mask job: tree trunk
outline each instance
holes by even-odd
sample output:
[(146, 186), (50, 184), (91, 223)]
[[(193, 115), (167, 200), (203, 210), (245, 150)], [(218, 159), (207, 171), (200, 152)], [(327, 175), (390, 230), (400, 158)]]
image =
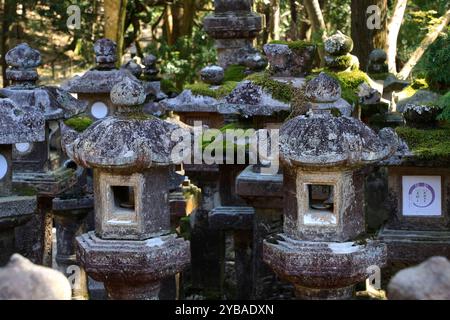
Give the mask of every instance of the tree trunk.
[(323, 16), (321, 8), (318, 0), (304, 0), (304, 5), (311, 23), (311, 25), (316, 36), (318, 36), (322, 37), (322, 39), (326, 38), (326, 27)]
[[(352, 0), (351, 5), (351, 34), (354, 44), (353, 54), (359, 58), (361, 70), (366, 70), (369, 56), (372, 50), (379, 48), (380, 49), (385, 49), (387, 40), (387, 0)], [(379, 17), (375, 12), (369, 10), (371, 6), (378, 6), (380, 13)], [(373, 25), (374, 21), (379, 22), (379, 24)]]
[(126, 13), (127, 0), (104, 0), (105, 27), (105, 37), (110, 39), (116, 42), (117, 46), (117, 51), (118, 59), (117, 64), (120, 65), (121, 63), (121, 59), (124, 48), (123, 49), (124, 32), (125, 32), (124, 28)]
[[(450, 22), (450, 10), (448, 10), (442, 18), (441, 17), (442, 21), (438, 25), (433, 28), (429, 32), (422, 41), (420, 45), (411, 56), (410, 58), (398, 75), (400, 79), (407, 79), (411, 72), (414, 67), (423, 55), (429, 46), (438, 38), (440, 34), (443, 30)], [(442, 72), (446, 72), (444, 69)]]
[(173, 21), (172, 8), (171, 4), (167, 4), (165, 11), (164, 20), (164, 30), (168, 45), (173, 45), (175, 41), (174, 38)]
[(270, 22), (271, 39), (274, 40), (279, 40), (280, 38), (280, 0), (270, 0), (271, 19)]
[(290, 29), (289, 31), (291, 40), (295, 40), (299, 39), (299, 28), (298, 13), (298, 9), (296, 4), (296, 0), (289, 0), (289, 4), (291, 17), (291, 24)]
[(10, 28), (11, 24), (15, 21), (16, 11), (16, 5), (17, 5), (15, 0), (3, 0), (2, 34), (0, 36), (0, 49), (1, 59), (2, 75), (3, 87), (7, 86), (9, 83), (6, 77), (6, 73), (7, 65), (5, 60), (5, 56), (9, 49), (8, 42), (8, 36), (10, 33)]
[[(312, 34), (311, 38), (316, 41), (320, 39), (324, 42), (327, 37), (326, 27), (319, 1), (317, 0), (304, 0), (304, 5), (311, 23), (312, 30)], [(319, 47), (318, 51), (321, 63), (321, 66), (323, 66), (325, 61), (324, 56), (325, 58), (325, 53), (323, 47)]]
[(388, 60), (389, 72), (396, 74), (397, 72), (396, 60), (397, 52), (397, 44), (399, 32), (402, 24), (407, 5), (408, 0), (396, 0), (395, 7), (392, 16), (389, 21), (388, 26), (388, 37), (386, 45), (387, 53)]
[(181, 34), (182, 36), (191, 35), (193, 30), (195, 14), (196, 10), (195, 0), (184, 0), (183, 3), (183, 20)]

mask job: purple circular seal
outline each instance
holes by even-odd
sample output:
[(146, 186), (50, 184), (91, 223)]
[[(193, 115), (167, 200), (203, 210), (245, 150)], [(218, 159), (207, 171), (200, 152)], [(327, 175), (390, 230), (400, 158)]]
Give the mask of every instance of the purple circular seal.
[(419, 208), (424, 208), (428, 207), (434, 202), (435, 198), (435, 192), (433, 188), (428, 184), (423, 182), (419, 182), (421, 183), (417, 183), (411, 186), (408, 193), (410, 197), (410, 199), (412, 195), (415, 190), (419, 188), (425, 188), (430, 191), (431, 195), (431, 197), (430, 201), (429, 201), (423, 205), (420, 205), (413, 201), (413, 205)]

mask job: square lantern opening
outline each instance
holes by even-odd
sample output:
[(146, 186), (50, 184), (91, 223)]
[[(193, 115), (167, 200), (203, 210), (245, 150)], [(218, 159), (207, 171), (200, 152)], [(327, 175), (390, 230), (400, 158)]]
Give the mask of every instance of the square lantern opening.
[(337, 225), (337, 217), (335, 213), (335, 189), (333, 185), (317, 184), (306, 184), (307, 197), (307, 201), (308, 201), (304, 215), (304, 225)]
[(110, 222), (117, 223), (128, 223), (135, 222), (137, 213), (136, 210), (135, 188), (132, 186), (110, 186), (110, 191), (111, 195), (110, 199), (111, 203), (110, 207), (111, 209)]

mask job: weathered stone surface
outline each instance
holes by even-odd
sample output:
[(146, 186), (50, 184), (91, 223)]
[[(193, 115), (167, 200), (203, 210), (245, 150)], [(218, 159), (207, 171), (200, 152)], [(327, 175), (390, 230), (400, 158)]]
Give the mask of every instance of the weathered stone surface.
[(66, 277), (60, 272), (41, 266), (35, 265), (25, 258), (18, 254), (14, 254), (11, 258), (9, 264), (5, 267), (0, 269), (0, 300), (71, 300), (71, 289), (70, 284)]
[(135, 106), (140, 105), (144, 102), (146, 97), (145, 90), (141, 83), (137, 81), (134, 81), (127, 78), (122, 81), (116, 84), (111, 90), (110, 96), (113, 103), (118, 106)]
[(288, 45), (282, 44), (267, 44), (263, 46), (265, 54), (268, 58), (270, 66), (270, 71), (273, 76), (285, 77), (289, 76), (296, 77), (305, 76), (312, 70), (313, 64), (317, 51), (315, 45), (307, 46), (303, 48), (294, 50), (290, 49)]
[[(189, 242), (179, 238), (174, 235), (152, 238), (142, 241), (108, 240), (103, 240), (95, 236), (92, 231), (77, 238), (78, 246), (77, 254), (78, 260), (92, 278), (105, 283), (110, 298), (147, 299), (155, 298), (150, 291), (146, 293), (139, 290), (143, 285), (157, 282), (166, 277), (182, 271), (188, 264), (190, 260)], [(157, 295), (159, 288), (155, 289)]]
[(104, 38), (96, 41), (94, 45), (94, 50), (96, 57), (95, 59), (97, 63), (99, 68), (108, 68), (112, 67), (117, 60), (117, 46), (115, 42), (109, 39)]
[(239, 83), (233, 91), (229, 95), (224, 98), (226, 105), (220, 105), (219, 112), (223, 113), (228, 108), (230, 113), (237, 112), (244, 116), (267, 115), (271, 115), (277, 112), (290, 110), (290, 106), (283, 102), (277, 100), (272, 97), (272, 95), (259, 86), (250, 81), (246, 80)]
[(96, 57), (97, 67), (90, 70), (80, 77), (81, 76), (76, 76), (62, 84), (61, 87), (66, 90), (72, 93), (88, 93), (92, 94), (109, 93), (114, 85), (126, 79), (138, 81), (128, 70), (117, 70), (115, 67), (115, 63), (117, 59), (116, 49), (117, 49), (116, 43), (106, 38), (100, 39), (94, 44), (94, 52)]
[(370, 53), (369, 57), (369, 61), (367, 69), (368, 73), (384, 73), (388, 72), (387, 57), (387, 55), (385, 51), (381, 49), (375, 49)]
[(171, 136), (174, 131), (179, 131), (182, 137), (191, 134), (179, 126), (142, 113), (142, 109), (135, 105), (144, 102), (145, 98), (144, 87), (138, 82), (128, 79), (115, 85), (111, 95), (113, 102), (120, 104), (126, 109), (120, 111), (117, 116), (113, 116), (96, 122), (78, 136), (66, 127), (62, 127), (62, 142), (67, 143), (64, 147), (68, 155), (82, 167), (144, 169), (153, 166), (165, 166), (182, 161), (176, 157), (172, 157), (172, 150), (178, 141), (172, 141)]
[(174, 98), (167, 99), (160, 102), (169, 110), (183, 112), (183, 111), (188, 112), (188, 111), (195, 112), (216, 112), (216, 107), (219, 102), (217, 99), (210, 97), (206, 96), (202, 96), (193, 94), (191, 90), (185, 90), (180, 94)]
[(157, 63), (157, 59), (154, 55), (150, 54), (144, 56), (143, 63), (145, 67), (143, 71), (146, 80), (151, 81), (156, 80), (159, 70), (156, 65)]
[(397, 111), (402, 112), (404, 112), (407, 105), (427, 105), (427, 104), (435, 102), (439, 99), (440, 95), (434, 92), (427, 90), (418, 90), (413, 96), (400, 100), (397, 105)]
[(139, 78), (141, 75), (143, 71), (142, 67), (133, 60), (130, 60), (120, 67), (122, 68), (129, 71), (130, 72), (137, 78)]
[(336, 166), (343, 165), (352, 166), (371, 163), (380, 161), (386, 158), (393, 153), (393, 147), (384, 144), (374, 131), (365, 125), (359, 120), (348, 117), (336, 117), (326, 114), (315, 114), (311, 117), (299, 116), (285, 123), (280, 130), (280, 150), (281, 158), (288, 163), (292, 163), (302, 166)]
[(48, 86), (43, 87), (39, 87), (31, 89), (26, 88), (20, 89), (13, 87), (9, 87), (0, 89), (0, 94), (12, 100), (20, 106), (34, 106), (39, 111), (43, 112), (46, 120), (50, 120), (67, 119), (72, 117), (85, 111), (87, 107), (87, 102), (78, 100), (76, 99), (69, 93), (56, 87)]
[[(179, 162), (183, 159), (178, 159), (172, 158), (171, 153), (177, 142), (170, 139), (172, 132), (179, 130), (184, 131), (179, 126), (159, 119), (154, 117), (144, 120), (128, 118), (122, 118), (110, 117), (106, 119), (95, 123), (85, 131), (72, 143), (65, 146), (68, 155), (80, 165), (86, 167), (122, 168), (131, 167), (144, 169), (153, 166), (164, 166)], [(184, 133), (189, 136), (189, 131)]]
[(30, 215), (34, 213), (37, 207), (37, 202), (35, 196), (11, 196), (9, 197), (0, 197), (0, 220), (6, 218), (19, 218), (22, 216)]
[(404, 117), (406, 122), (409, 127), (422, 128), (431, 128), (436, 126), (437, 122), (436, 117), (443, 111), (439, 108), (425, 105), (407, 104), (403, 107)]
[(402, 90), (409, 85), (409, 82), (407, 81), (402, 80), (398, 79), (395, 76), (391, 75), (390, 75), (385, 79), (384, 84), (384, 88), (383, 92), (391, 92), (395, 91), (398, 92)]
[(352, 51), (353, 49), (353, 40), (349, 37), (343, 34), (342, 32), (338, 31), (337, 33), (327, 38), (324, 44), (325, 51), (330, 55), (335, 56), (341, 56), (346, 54)]
[(253, 227), (253, 223), (254, 209), (251, 207), (241, 207), (222, 206), (214, 208), (210, 213), (209, 216), (209, 223), (212, 229), (223, 230), (251, 230)]
[(94, 94), (99, 93), (109, 93), (114, 85), (126, 79), (130, 79), (136, 81), (138, 81), (131, 73), (125, 70), (97, 70), (93, 69), (88, 71), (82, 76), (76, 76), (69, 80), (65, 83), (61, 85), (62, 88), (70, 92), (75, 93), (90, 93)]
[(388, 298), (392, 300), (450, 300), (450, 263), (445, 257), (433, 257), (417, 266), (402, 270), (393, 277), (390, 282), (388, 288)]
[(0, 99), (0, 144), (11, 144), (27, 142), (39, 142), (45, 140), (45, 121), (42, 112), (31, 106), (21, 106), (17, 104), (10, 99)]
[(306, 84), (305, 89), (305, 95), (310, 101), (315, 102), (334, 102), (340, 98), (342, 93), (341, 88), (337, 80), (333, 78), (322, 72), (315, 78), (311, 80)]
[[(161, 86), (161, 82), (159, 81), (144, 81), (143, 84), (145, 88), (146, 96), (150, 95), (154, 98), (153, 99), (154, 102), (158, 102), (167, 98), (169, 97), (162, 91)], [(157, 108), (162, 108), (162, 105), (161, 107), (159, 103)]]
[(213, 85), (219, 85), (223, 82), (224, 76), (224, 70), (222, 67), (218, 66), (210, 66), (203, 68), (200, 72), (201, 80), (206, 83)]
[(221, 67), (225, 68), (233, 64), (239, 64), (244, 65), (254, 70), (262, 70), (268, 63), (253, 47), (252, 41), (262, 29), (263, 25), (261, 16), (253, 12), (251, 4), (248, 0), (234, 0), (232, 1), (215, 1), (216, 9), (214, 13), (204, 18), (203, 25), (205, 30), (212, 38), (216, 40), (216, 46), (218, 53), (218, 62)]
[(39, 78), (36, 68), (41, 64), (41, 56), (39, 51), (32, 49), (27, 43), (23, 43), (8, 51), (4, 58), (6, 62), (10, 67), (6, 71), (7, 80), (8, 79), (14, 82), (29, 82), (33, 83), (35, 81)]
[(283, 235), (278, 235), (263, 242), (264, 261), (270, 265), (281, 278), (291, 282), (296, 286), (298, 297), (305, 299), (325, 299), (348, 298), (350, 296), (339, 296), (340, 289), (350, 287), (346, 294), (352, 294), (351, 288), (353, 284), (363, 281), (369, 276), (367, 268), (373, 265), (384, 266), (387, 254), (385, 245), (377, 241), (369, 241), (363, 245), (352, 242), (337, 243), (331, 242), (319, 242), (297, 241)]

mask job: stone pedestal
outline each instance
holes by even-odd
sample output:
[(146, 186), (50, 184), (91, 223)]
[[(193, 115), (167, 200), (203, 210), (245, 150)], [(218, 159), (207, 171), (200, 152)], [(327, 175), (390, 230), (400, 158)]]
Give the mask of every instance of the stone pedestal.
[(53, 199), (52, 211), (55, 223), (56, 230), (57, 244), (56, 262), (59, 270), (63, 273), (70, 279), (72, 278), (72, 298), (75, 300), (88, 299), (87, 278), (85, 271), (78, 265), (76, 258), (76, 245), (75, 238), (87, 231), (85, 219), (89, 212), (93, 210), (94, 202), (92, 197), (86, 197), (84, 198), (71, 198), (65, 199), (57, 198)]
[(36, 209), (36, 197), (31, 197), (12, 196), (8, 197), (0, 197), (0, 267), (6, 264), (13, 253), (17, 252), (15, 232), (15, 228), (24, 224), (30, 220), (33, 213)]
[(282, 174), (270, 175), (261, 174), (259, 166), (249, 166), (236, 178), (236, 191), (239, 196), (245, 199), (247, 203), (253, 207), (255, 211), (253, 219), (252, 258), (252, 299), (285, 299), (291, 297), (293, 289), (289, 284), (279, 281), (276, 275), (263, 260), (263, 240), (273, 235), (282, 231), (283, 201), (283, 194), (282, 190), (283, 182)]
[(280, 277), (294, 284), (297, 298), (302, 299), (348, 299), (352, 297), (355, 283), (364, 281), (368, 275), (368, 266), (379, 266), (385, 263), (387, 253), (385, 245), (377, 241), (368, 241), (365, 245), (360, 245), (354, 242), (345, 242), (341, 243), (331, 242), (316, 242), (295, 240), (285, 235), (279, 235), (264, 242), (264, 259)]
[(104, 282), (109, 299), (138, 300), (158, 300), (159, 288), (161, 279), (181, 271), (190, 261), (189, 243), (172, 235), (158, 237), (140, 241), (112, 240), (103, 240), (97, 237), (92, 231), (77, 238), (78, 245), (77, 258), (84, 267), (87, 273), (95, 280)]

